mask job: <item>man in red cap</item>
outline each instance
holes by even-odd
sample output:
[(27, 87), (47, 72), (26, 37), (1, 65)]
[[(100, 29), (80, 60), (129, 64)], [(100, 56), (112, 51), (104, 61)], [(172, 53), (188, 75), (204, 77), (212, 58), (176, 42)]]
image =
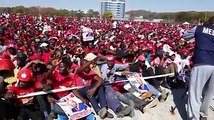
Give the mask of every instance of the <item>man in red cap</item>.
[[(36, 89), (32, 80), (33, 73), (32, 72), (30, 69), (23, 69), (21, 70), (20, 70), (17, 76), (17, 84), (10, 87), (6, 93), (5, 95), (5, 99), (11, 99), (16, 97), (19, 96), (25, 95), (30, 93), (35, 92)], [(35, 104), (34, 99), (34, 97), (27, 97), (29, 98), (24, 98), (16, 99), (16, 101), (17, 105), (21, 106), (21, 111), (20, 111), (18, 119), (27, 119), (38, 120), (42, 120), (42, 115), (40, 111), (39, 110), (39, 106)]]
[[(134, 113), (133, 108), (134, 110), (134, 105), (133, 101), (115, 90), (113, 88), (111, 85), (106, 85), (105, 88), (105, 94), (109, 105), (112, 110), (116, 113), (117, 117), (122, 117), (127, 116), (134, 117)], [(112, 55), (108, 55), (107, 57), (106, 55), (107, 63), (108, 64), (103, 64), (101, 67), (102, 78), (103, 78), (105, 83), (112, 83), (116, 81), (117, 79), (117, 77), (113, 74), (117, 71), (120, 70), (124, 70), (129, 67), (129, 64), (115, 64), (115, 57)], [(120, 102), (121, 101), (127, 104), (129, 106), (124, 107)], [(119, 87), (118, 89), (120, 89)]]

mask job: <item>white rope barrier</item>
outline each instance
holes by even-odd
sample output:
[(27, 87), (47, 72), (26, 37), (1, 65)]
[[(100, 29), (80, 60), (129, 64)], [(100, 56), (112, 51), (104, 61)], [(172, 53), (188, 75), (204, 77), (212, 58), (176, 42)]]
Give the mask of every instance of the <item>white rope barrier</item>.
[(166, 74), (153, 76), (144, 77), (144, 79), (159, 78), (161, 77), (174, 76), (176, 74), (174, 73), (168, 73), (170, 74)]
[[(51, 90), (46, 92), (42, 91), (35, 92), (27, 94), (28, 95), (17, 96), (17, 98), (22, 98), (31, 97), (35, 96), (48, 94), (51, 93), (55, 93), (67, 91), (71, 90), (78, 89), (82, 88), (82, 86), (80, 87), (74, 87), (64, 88)], [(145, 81), (146, 79), (157, 78), (170, 76), (174, 76), (176, 74), (172, 73), (168, 73), (170, 74), (166, 74), (153, 76), (144, 77)], [(112, 83), (103, 84), (106, 85), (116, 83), (123, 82), (127, 82), (130, 80), (119, 80), (121, 81), (116, 81)]]
[[(157, 78), (165, 77), (170, 76), (174, 76), (176, 74), (174, 73), (171, 73), (167, 74), (157, 75), (153, 76), (143, 77), (144, 80), (148, 79)], [(120, 81), (116, 81), (112, 83), (107, 83), (104, 85), (117, 83), (124, 82), (129, 82), (129, 80), (118, 80)]]
[(20, 96), (17, 96), (17, 98), (22, 98), (31, 97), (35, 96), (48, 94), (51, 93), (55, 93), (67, 91), (77, 89), (83, 88), (81, 87), (70, 87), (68, 88), (64, 88), (51, 90), (46, 92), (42, 91), (35, 92)]

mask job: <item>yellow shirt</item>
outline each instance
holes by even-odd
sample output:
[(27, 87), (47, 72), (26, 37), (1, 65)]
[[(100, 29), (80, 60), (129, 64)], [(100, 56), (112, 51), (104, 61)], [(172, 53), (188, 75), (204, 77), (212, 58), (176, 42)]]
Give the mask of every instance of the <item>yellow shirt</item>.
[(97, 65), (95, 66), (90, 66), (93, 72), (95, 72), (98, 76), (102, 78), (102, 75), (98, 66)]
[(10, 75), (12, 76), (5, 76), (5, 77), (4, 81), (10, 85), (14, 83), (16, 83), (17, 79), (17, 75), (19, 71), (20, 70), (15, 68), (14, 71), (14, 76)]

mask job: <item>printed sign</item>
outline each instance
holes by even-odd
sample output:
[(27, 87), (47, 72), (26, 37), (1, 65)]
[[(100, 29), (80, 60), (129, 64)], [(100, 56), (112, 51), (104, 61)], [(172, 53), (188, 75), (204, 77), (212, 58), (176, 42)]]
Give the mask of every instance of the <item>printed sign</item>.
[(82, 26), (82, 28), (81, 26), (82, 30), (83, 34), (82, 32), (83, 41), (90, 41), (94, 40), (94, 37), (93, 30), (90, 28)]
[(71, 93), (66, 96), (62, 98), (56, 102), (63, 110), (69, 119), (70, 120), (75, 120), (88, 116), (90, 113), (91, 115), (92, 110), (78, 98), (72, 93)]
[(133, 88), (137, 91), (142, 93), (145, 92), (149, 91), (149, 89), (145, 80), (143, 79), (142, 74), (138, 73), (133, 73), (135, 74), (130, 74), (126, 75), (126, 76), (130, 83)]
[(94, 34), (91, 32), (85, 32), (87, 33), (82, 33), (83, 41), (90, 41), (94, 40)]

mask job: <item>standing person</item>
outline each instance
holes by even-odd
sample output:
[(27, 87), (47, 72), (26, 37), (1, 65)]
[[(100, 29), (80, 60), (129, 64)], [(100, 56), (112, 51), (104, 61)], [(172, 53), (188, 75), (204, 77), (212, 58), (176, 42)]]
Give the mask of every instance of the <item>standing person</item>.
[[(209, 106), (212, 100), (214, 89), (213, 85), (214, 83), (214, 46), (214, 16), (210, 18), (206, 24), (199, 26), (197, 26), (193, 28), (185, 33), (184, 32), (183, 38), (189, 40), (193, 38), (195, 38), (195, 49), (193, 57), (193, 61), (194, 67), (192, 68), (190, 84), (189, 90), (188, 107), (187, 111), (189, 120), (197, 120), (201, 119), (206, 120), (208, 115)], [(202, 100), (201, 102), (201, 98), (202, 96)]]

